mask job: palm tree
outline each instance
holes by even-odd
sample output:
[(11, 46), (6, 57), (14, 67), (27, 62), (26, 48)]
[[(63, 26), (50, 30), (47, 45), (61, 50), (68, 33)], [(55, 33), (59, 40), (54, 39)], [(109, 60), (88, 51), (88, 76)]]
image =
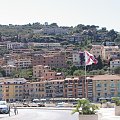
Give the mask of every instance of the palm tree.
[(72, 114), (76, 113), (77, 111), (79, 114), (80, 115), (89, 115), (94, 114), (97, 112), (95, 110), (99, 109), (97, 108), (99, 107), (94, 104), (91, 104), (90, 101), (84, 98), (81, 99), (80, 100), (79, 98), (78, 103), (75, 110), (73, 110)]

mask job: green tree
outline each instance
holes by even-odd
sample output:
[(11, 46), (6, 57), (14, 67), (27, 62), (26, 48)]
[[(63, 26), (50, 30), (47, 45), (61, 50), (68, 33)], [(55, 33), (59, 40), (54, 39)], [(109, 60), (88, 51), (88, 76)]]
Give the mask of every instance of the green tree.
[(115, 69), (114, 67), (114, 73), (116, 74), (120, 74), (120, 67), (116, 67)]
[(102, 69), (103, 67), (103, 63), (101, 58), (100, 55), (99, 55), (97, 59), (98, 60), (97, 67), (98, 69)]
[(0, 70), (0, 77), (6, 77), (6, 73), (1, 67)]
[(75, 70), (73, 74), (73, 75), (78, 76), (84, 75), (85, 73), (85, 71), (83, 70)]

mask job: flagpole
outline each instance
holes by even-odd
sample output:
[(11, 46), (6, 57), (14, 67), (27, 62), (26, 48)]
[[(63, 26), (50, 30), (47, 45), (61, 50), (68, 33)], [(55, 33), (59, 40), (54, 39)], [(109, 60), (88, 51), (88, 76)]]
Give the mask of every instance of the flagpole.
[(85, 89), (84, 87), (85, 93), (85, 98), (87, 98), (87, 93), (86, 80), (86, 61), (85, 64)]
[(84, 51), (85, 55), (85, 86), (84, 90), (85, 92), (85, 98), (89, 97), (88, 96), (87, 91), (87, 79), (86, 75), (87, 77), (86, 71), (86, 67), (87, 65), (91, 65), (94, 64), (92, 63), (97, 64), (98, 61), (94, 58), (94, 55), (93, 55), (87, 51)]

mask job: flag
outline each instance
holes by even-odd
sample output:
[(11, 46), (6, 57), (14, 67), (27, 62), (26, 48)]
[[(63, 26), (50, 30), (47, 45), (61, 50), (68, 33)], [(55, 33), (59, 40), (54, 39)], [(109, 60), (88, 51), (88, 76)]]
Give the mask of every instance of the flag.
[(85, 51), (85, 64), (88, 65), (92, 65), (93, 63), (96, 64), (98, 63), (97, 59), (95, 59), (94, 55), (93, 55), (87, 51)]

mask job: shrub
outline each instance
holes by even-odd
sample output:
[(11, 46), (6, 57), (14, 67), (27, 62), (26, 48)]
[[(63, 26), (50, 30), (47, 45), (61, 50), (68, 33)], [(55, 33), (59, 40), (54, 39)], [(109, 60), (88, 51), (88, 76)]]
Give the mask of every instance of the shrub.
[(97, 112), (95, 110), (99, 109), (97, 108), (99, 107), (94, 104), (90, 103), (90, 101), (84, 98), (78, 100), (78, 105), (77, 103), (76, 110), (75, 108), (72, 112), (73, 115), (76, 111), (77, 112), (80, 114), (85, 115), (95, 114)]

